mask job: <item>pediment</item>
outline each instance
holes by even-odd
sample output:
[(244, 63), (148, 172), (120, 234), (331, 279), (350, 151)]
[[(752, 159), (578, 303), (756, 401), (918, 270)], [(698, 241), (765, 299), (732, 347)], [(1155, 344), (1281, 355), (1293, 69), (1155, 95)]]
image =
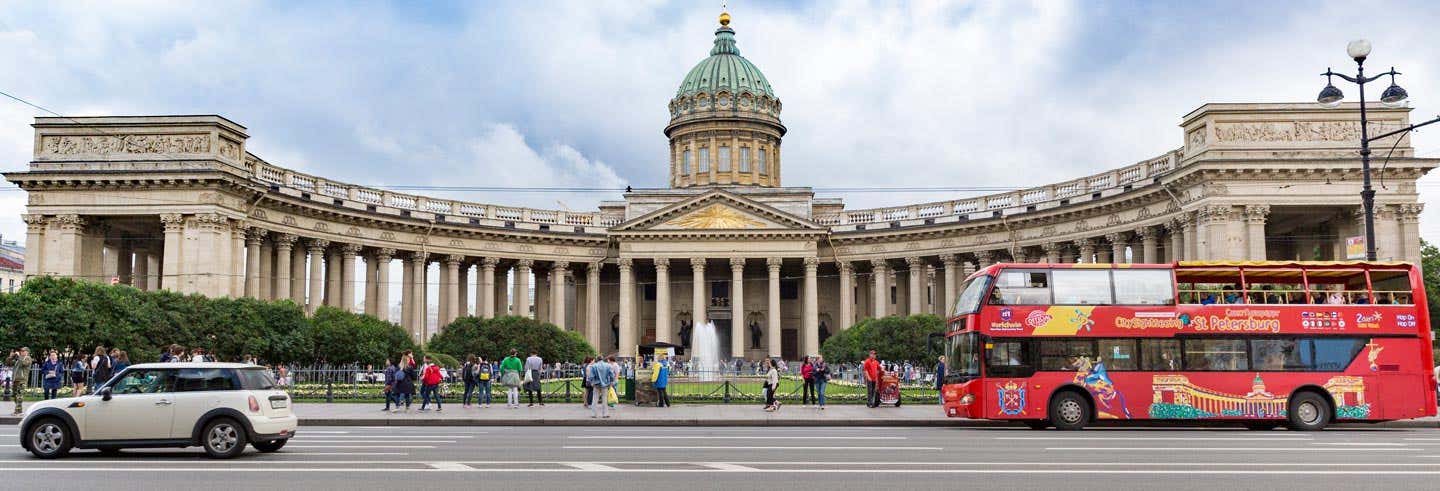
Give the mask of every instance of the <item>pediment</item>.
[(769, 231), (792, 230), (822, 230), (823, 228), (809, 221), (753, 200), (720, 190), (717, 190), (677, 203), (636, 218), (611, 229), (618, 232), (633, 231)]

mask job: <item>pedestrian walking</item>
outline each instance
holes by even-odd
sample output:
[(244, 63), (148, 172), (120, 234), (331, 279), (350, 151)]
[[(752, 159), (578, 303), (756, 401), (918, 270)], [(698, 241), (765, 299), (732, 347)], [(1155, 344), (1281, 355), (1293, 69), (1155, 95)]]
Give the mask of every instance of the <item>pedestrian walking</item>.
[(72, 387), (72, 397), (77, 397), (84, 394), (85, 385), (87, 377), (88, 368), (86, 364), (86, 356), (82, 353), (76, 353), (70, 358), (68, 370)]
[[(396, 401), (396, 390), (395, 386), (398, 369), (397, 365), (388, 357), (385, 361), (385, 365), (383, 373), (383, 385), (382, 394), (385, 399), (385, 405), (382, 411), (387, 412), (392, 411), (391, 406), (392, 402)], [(398, 401), (396, 405), (398, 408)]]
[(765, 411), (772, 412), (779, 410), (780, 404), (775, 394), (778, 388), (779, 376), (779, 369), (778, 365), (774, 359), (766, 359), (765, 363), (767, 370), (765, 376), (764, 389), (766, 402)]
[(596, 358), (587, 356), (585, 357), (580, 366), (579, 376), (582, 382), (583, 396), (582, 406), (586, 408), (590, 408), (594, 390), (589, 373), (590, 366), (595, 362)]
[(866, 359), (863, 363), (863, 369), (865, 380), (867, 408), (875, 408), (879, 406), (878, 385), (881, 373), (880, 363), (876, 358), (876, 350), (870, 350)]
[(437, 413), (442, 410), (442, 400), (438, 388), (443, 379), (440, 367), (437, 363), (432, 363), (428, 355), (423, 357), (424, 364), (420, 376), (422, 385), (421, 390), (422, 405), (420, 411), (427, 411), (432, 397), (435, 401)]
[(671, 370), (671, 363), (667, 355), (661, 355), (659, 360), (656, 362), (652, 372), (652, 383), (657, 392), (657, 407), (671, 407), (667, 389)]
[(472, 354), (467, 356), (467, 360), (462, 367), (461, 374), (461, 378), (464, 385), (464, 389), (462, 401), (462, 408), (469, 408), (471, 395), (475, 390), (477, 383), (476, 375), (477, 371), (476, 367), (477, 363), (477, 359), (476, 355)]
[(616, 360), (615, 355), (610, 355), (606, 363), (610, 368), (614, 377), (615, 382), (604, 391), (606, 394), (606, 401), (609, 408), (614, 409), (618, 401), (617, 389), (619, 381), (623, 374), (621, 366)]
[(11, 366), (12, 376), (11, 389), (14, 406), (13, 417), (23, 414), (22, 405), (31, 367), (33, 363), (27, 347), (20, 347), (19, 349), (10, 353), (7, 359), (7, 364)]
[(541, 408), (545, 405), (543, 401), (542, 382), (543, 371), (545, 367), (542, 358), (532, 350), (529, 356), (525, 361), (524, 368), (526, 372), (525, 379), (526, 394), (529, 401), (528, 407), (534, 407), (538, 399)]
[(500, 366), (501, 382), (506, 388), (507, 398), (507, 406), (513, 409), (519, 407), (519, 395), (518, 391), (521, 383), (521, 373), (523, 370), (523, 364), (517, 355), (519, 350), (511, 349), (510, 355), (503, 359)]
[(800, 369), (801, 377), (803, 382), (802, 397), (802, 407), (809, 407), (812, 401), (818, 405), (818, 401), (815, 401), (815, 391), (816, 387), (814, 377), (814, 368), (812, 358), (807, 355)]
[(41, 363), (42, 386), (42, 400), (49, 400), (58, 397), (58, 391), (62, 383), (63, 374), (62, 372), (63, 366), (58, 358), (58, 354), (55, 350), (50, 350), (45, 361)]
[(611, 365), (597, 359), (586, 367), (584, 377), (591, 388), (589, 403), (592, 413), (592, 418), (609, 418), (607, 398), (616, 381), (615, 372)]
[(491, 402), (492, 390), (493, 366), (482, 357), (478, 357), (476, 365), (477, 403), (483, 407), (488, 408)]
[(830, 375), (830, 369), (821, 355), (816, 355), (812, 364), (812, 376), (814, 380), (817, 404), (820, 410), (824, 410), (826, 405), (826, 388)]
[(93, 389), (100, 386), (109, 381), (114, 372), (113, 367), (113, 360), (110, 356), (108, 351), (102, 346), (97, 346), (90, 361), (90, 366), (92, 370), (92, 376), (90, 385)]
[(934, 374), (935, 378), (934, 385), (937, 392), (938, 401), (940, 405), (944, 406), (943, 386), (946, 370), (945, 356), (941, 356), (937, 358), (937, 364), (935, 365)]

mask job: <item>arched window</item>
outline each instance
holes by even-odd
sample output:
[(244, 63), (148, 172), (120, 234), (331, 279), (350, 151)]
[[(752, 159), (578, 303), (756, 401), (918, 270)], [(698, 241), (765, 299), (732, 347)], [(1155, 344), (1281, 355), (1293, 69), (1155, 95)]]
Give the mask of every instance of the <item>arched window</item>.
[(729, 172), (732, 167), (730, 158), (731, 156), (730, 147), (726, 146), (721, 146), (718, 150), (718, 162), (717, 169), (721, 172)]

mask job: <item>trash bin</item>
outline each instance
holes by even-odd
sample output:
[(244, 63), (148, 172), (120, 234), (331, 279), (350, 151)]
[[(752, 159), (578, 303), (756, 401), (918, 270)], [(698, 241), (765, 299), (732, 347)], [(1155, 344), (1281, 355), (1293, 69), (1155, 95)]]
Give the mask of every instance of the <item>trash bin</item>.
[(622, 400), (634, 402), (635, 398), (637, 380), (633, 376), (625, 379), (626, 382), (623, 394), (619, 395)]

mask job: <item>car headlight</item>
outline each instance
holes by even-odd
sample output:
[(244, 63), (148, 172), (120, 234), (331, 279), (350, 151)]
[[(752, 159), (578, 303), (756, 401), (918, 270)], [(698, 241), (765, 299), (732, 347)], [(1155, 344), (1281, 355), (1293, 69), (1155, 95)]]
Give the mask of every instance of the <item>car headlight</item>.
[(974, 402), (975, 398), (973, 394), (967, 394), (959, 399), (959, 404), (966, 405), (970, 404)]

